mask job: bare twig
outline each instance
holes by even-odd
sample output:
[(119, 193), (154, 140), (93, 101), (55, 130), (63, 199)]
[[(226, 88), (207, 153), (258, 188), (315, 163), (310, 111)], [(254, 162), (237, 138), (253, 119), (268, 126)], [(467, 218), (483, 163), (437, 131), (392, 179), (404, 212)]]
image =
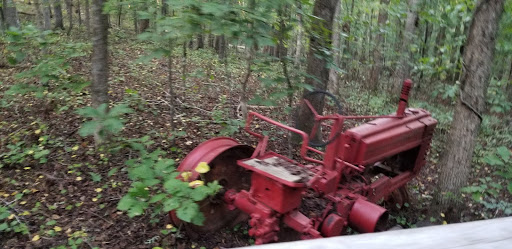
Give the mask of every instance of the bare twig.
[(91, 211), (86, 211), (89, 213), (99, 218), (108, 223), (112, 225), (114, 224), (113, 222), (106, 219), (95, 213)]

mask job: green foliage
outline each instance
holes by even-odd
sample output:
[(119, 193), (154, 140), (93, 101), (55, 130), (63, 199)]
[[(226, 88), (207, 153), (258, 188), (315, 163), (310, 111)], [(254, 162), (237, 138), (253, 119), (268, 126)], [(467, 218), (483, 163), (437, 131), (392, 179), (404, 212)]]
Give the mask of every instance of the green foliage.
[(181, 174), (175, 170), (175, 160), (164, 158), (165, 153), (159, 150), (150, 153), (146, 152), (142, 152), (140, 158), (129, 160), (125, 162), (128, 167), (128, 175), (133, 182), (127, 194), (122, 198), (118, 204), (118, 209), (126, 211), (130, 217), (142, 215), (147, 208), (152, 207), (153, 214), (156, 215), (162, 212), (176, 211), (176, 215), (183, 221), (190, 222), (197, 225), (202, 225), (205, 216), (201, 213), (199, 205), (195, 202), (199, 202), (210, 196), (215, 194), (220, 190), (221, 186), (215, 181), (203, 186), (191, 187), (188, 182), (176, 178)]
[(8, 61), (12, 64), (28, 63), (29, 69), (19, 73), (14, 77), (19, 80), (5, 92), (6, 96), (24, 95), (34, 93), (36, 97), (59, 98), (68, 95), (67, 90), (79, 92), (89, 84), (80, 77), (68, 75), (68, 72), (71, 68), (70, 62), (76, 58), (85, 56), (88, 49), (89, 45), (85, 43), (71, 43), (63, 42), (58, 34), (48, 31), (41, 32), (36, 28), (30, 25), (21, 29), (11, 28), (7, 33), (6, 39), (7, 43), (6, 49)]
[[(19, 165), (36, 161), (40, 163), (47, 163), (47, 157), (51, 152), (48, 145), (55, 143), (49, 135), (44, 135), (47, 129), (45, 125), (39, 125), (39, 128), (34, 131), (26, 129), (21, 129), (8, 135), (7, 138), (0, 140), (0, 142), (5, 143), (6, 150), (0, 152), (0, 168), (12, 165)], [(29, 139), (27, 140), (23, 140), (27, 136), (34, 136), (37, 142)], [(37, 125), (36, 121), (33, 125)]]
[(229, 108), (224, 108), (227, 100), (225, 95), (221, 95), (219, 98), (219, 102), (218, 106), (212, 112), (212, 119), (218, 124), (222, 127), (218, 134), (218, 135), (223, 136), (231, 136), (239, 131), (240, 127), (244, 126), (244, 120), (230, 118), (229, 112)]
[(512, 153), (506, 146), (501, 146), (496, 149), (496, 151), (487, 155), (483, 160), (488, 164), (492, 166), (496, 166), (498, 170), (495, 174), (499, 175), (508, 181), (507, 189), (511, 195), (512, 193), (512, 161), (511, 157)]
[(8, 232), (12, 232), (24, 234), (28, 234), (29, 232), (28, 227), (17, 218), (15, 214), (10, 211), (11, 210), (10, 205), (14, 205), (12, 204), (9, 205), (2, 203), (0, 205), (0, 234), (3, 233)]
[(488, 89), (487, 97), (487, 101), (489, 105), (491, 112), (500, 113), (506, 113), (512, 110), (512, 102), (510, 102), (507, 96), (506, 88), (508, 82), (503, 80), (499, 81), (492, 79)]
[(458, 81), (457, 83), (452, 85), (446, 84), (438, 85), (434, 91), (432, 93), (432, 97), (439, 97), (439, 96), (444, 100), (449, 100), (452, 102), (450, 103), (455, 103), (457, 96), (459, 96), (458, 92), (459, 94), (460, 85)]
[[(511, 156), (512, 154), (508, 148), (502, 146), (490, 152), (483, 158), (483, 162), (491, 166), (496, 167), (495, 175), (494, 179), (490, 177), (479, 178), (479, 183), (460, 189), (462, 192), (471, 194), (472, 198), (478, 203), (483, 204), (485, 208), (493, 210), (502, 210), (507, 215), (512, 214), (512, 203), (505, 200), (499, 200), (503, 190), (505, 190), (510, 194), (512, 194), (512, 161)], [(501, 179), (495, 177), (497, 176), (503, 177)]]
[(96, 108), (88, 107), (77, 110), (77, 113), (84, 117), (92, 119), (83, 123), (78, 133), (82, 136), (88, 136), (93, 135), (99, 139), (99, 141), (102, 141), (110, 135), (116, 135), (123, 129), (125, 120), (121, 119), (123, 115), (134, 112), (133, 110), (126, 105), (122, 104), (114, 106), (109, 111), (107, 104), (102, 104)]

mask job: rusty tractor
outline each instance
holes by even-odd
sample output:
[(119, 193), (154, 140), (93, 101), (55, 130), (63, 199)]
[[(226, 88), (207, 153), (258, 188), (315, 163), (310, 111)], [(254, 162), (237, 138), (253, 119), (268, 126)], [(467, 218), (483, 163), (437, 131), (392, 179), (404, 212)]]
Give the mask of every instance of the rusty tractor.
[[(280, 229), (285, 226), (298, 232), (301, 239), (308, 239), (343, 235), (348, 227), (362, 233), (378, 231), (387, 221), (387, 209), (378, 204), (391, 200), (397, 204), (402, 205), (408, 200), (405, 185), (415, 177), (426, 162), (426, 157), (437, 121), (424, 109), (407, 108), (408, 96), (413, 83), (405, 79), (396, 113), (383, 116), (350, 116), (337, 113), (325, 116), (318, 114), (309, 101), (303, 100), (314, 115), (314, 126), (310, 134), (278, 122), (255, 112), (249, 112), (244, 130), (258, 140), (257, 146), (242, 145), (232, 138), (224, 137), (217, 137), (202, 143), (186, 156), (178, 168), (179, 171), (189, 171), (193, 173), (189, 180), (196, 180), (201, 176), (193, 169), (201, 162), (209, 163), (211, 170), (200, 177), (207, 182), (217, 180), (224, 188), (215, 198), (210, 198), (201, 203), (201, 210), (205, 216), (204, 226), (184, 224), (189, 230), (197, 232), (211, 232), (247, 219), (250, 226), (249, 235), (254, 237), (256, 245), (277, 241)], [(253, 129), (255, 121), (264, 122), (296, 134), (302, 138), (300, 149), (300, 160), (293, 160), (280, 154), (267, 150), (269, 137)], [(322, 211), (311, 215), (301, 211), (309, 195), (321, 200)], [(310, 142), (317, 132), (324, 128), (325, 121), (330, 124), (327, 141), (321, 144)], [(352, 128), (343, 128), (347, 120), (372, 120)], [(174, 223), (183, 224), (172, 211), (170, 215)]]

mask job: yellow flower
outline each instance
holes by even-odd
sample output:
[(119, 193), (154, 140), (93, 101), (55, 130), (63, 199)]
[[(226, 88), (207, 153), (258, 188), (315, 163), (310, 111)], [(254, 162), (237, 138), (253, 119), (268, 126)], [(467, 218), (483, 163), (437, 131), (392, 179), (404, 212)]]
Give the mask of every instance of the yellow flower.
[(196, 180), (189, 183), (190, 188), (191, 187), (194, 188), (199, 186), (203, 186), (204, 184), (204, 182), (200, 180)]
[(78, 176), (80, 177), (76, 177), (76, 181), (81, 181), (82, 179), (82, 177)]
[(173, 227), (173, 225), (169, 224), (167, 224), (166, 227), (166, 229), (172, 229)]
[(33, 242), (34, 240), (34, 242), (39, 240), (40, 238), (40, 236), (39, 235), (35, 235), (32, 239)]
[(186, 171), (187, 172), (183, 172), (181, 173), (181, 177), (182, 177), (184, 181), (188, 181), (191, 176), (192, 176), (192, 172)]
[(36, 134), (36, 135), (41, 133), (41, 130), (39, 129), (33, 132)]
[(14, 216), (16, 215), (12, 214), (7, 218), (10, 220), (14, 219), (16, 217)]
[(97, 188), (96, 187), (95, 192), (99, 192), (97, 193), (102, 192), (102, 188)]
[(62, 231), (62, 228), (58, 226), (55, 226), (54, 229), (57, 233), (58, 232)]
[(98, 201), (98, 199), (96, 198), (92, 198), (93, 203), (94, 202)]
[(196, 166), (195, 171), (199, 173), (207, 173), (210, 169), (209, 165), (205, 162), (201, 162)]
[(40, 137), (38, 140), (42, 142), (43, 140), (44, 142), (44, 137)]
[(76, 151), (80, 148), (78, 147), (80, 146), (76, 145), (73, 147), (72, 148), (73, 151)]
[(30, 155), (34, 153), (34, 151), (32, 150), (31, 150), (26, 153)]

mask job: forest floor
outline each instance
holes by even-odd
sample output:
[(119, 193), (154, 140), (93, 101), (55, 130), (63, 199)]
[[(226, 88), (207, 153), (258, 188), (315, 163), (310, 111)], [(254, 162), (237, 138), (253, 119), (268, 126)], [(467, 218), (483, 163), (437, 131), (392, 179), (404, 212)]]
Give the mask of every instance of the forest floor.
[[(173, 228), (168, 216), (154, 217), (150, 212), (132, 219), (115, 207), (131, 184), (124, 170), (124, 161), (133, 155), (123, 153), (97, 152), (93, 139), (81, 137), (77, 132), (84, 119), (76, 113), (76, 109), (89, 105), (90, 96), (87, 90), (54, 99), (37, 98), (27, 95), (16, 101), (10, 106), (0, 109), (0, 152), (5, 153), (9, 144), (18, 144), (20, 154), (27, 156), (25, 162), (6, 166), (0, 169), (0, 200), (10, 208), (10, 220), (16, 220), (27, 225), (29, 233), (25, 235), (13, 232), (0, 234), (0, 248), (72, 248), (80, 242), (79, 248), (225, 248), (250, 245), (254, 242), (248, 235), (248, 224), (243, 224), (193, 238), (180, 228)], [(126, 138), (138, 138), (149, 135), (155, 143), (151, 146), (168, 152), (178, 162), (200, 143), (213, 137), (227, 134), (242, 123), (237, 108), (241, 91), (236, 87), (243, 80), (244, 65), (233, 63), (228, 67), (231, 77), (225, 77), (225, 70), (212, 53), (191, 52), (186, 66), (189, 76), (184, 83), (178, 70), (182, 70), (181, 61), (176, 59), (174, 77), (176, 96), (179, 101), (174, 125), (180, 134), (171, 139), (170, 122), (168, 99), (167, 66), (164, 59), (141, 63), (136, 60), (145, 53), (146, 47), (132, 43), (114, 42), (111, 57), (110, 96), (113, 103), (125, 101), (136, 111), (127, 118), (122, 135)], [(398, 224), (409, 228), (422, 220), (439, 224), (443, 222), (443, 213), (436, 217), (428, 217), (428, 207), (435, 186), (437, 173), (436, 160), (439, 150), (435, 148), (431, 153), (433, 160), (424, 168), (419, 177), (409, 184), (411, 200), (408, 206), (400, 210), (392, 210), (390, 226)], [(15, 75), (23, 69), (16, 68), (0, 68), (0, 77), (3, 81), (0, 92), (4, 92), (17, 81)], [(251, 109), (281, 120), (287, 120), (284, 107), (264, 107), (252, 106)], [(73, 74), (88, 77), (90, 65), (86, 57), (73, 62)], [(33, 148), (41, 149), (48, 150), (47, 161), (42, 163), (28, 156), (34, 153)], [(243, 144), (255, 145), (255, 140), (241, 132), (233, 132), (233, 136)], [(258, 81), (251, 78), (248, 92), (255, 92), (261, 87)], [(468, 221), (481, 218), (474, 214), (467, 214)], [(224, 122), (226, 118), (239, 121), (234, 123)]]

